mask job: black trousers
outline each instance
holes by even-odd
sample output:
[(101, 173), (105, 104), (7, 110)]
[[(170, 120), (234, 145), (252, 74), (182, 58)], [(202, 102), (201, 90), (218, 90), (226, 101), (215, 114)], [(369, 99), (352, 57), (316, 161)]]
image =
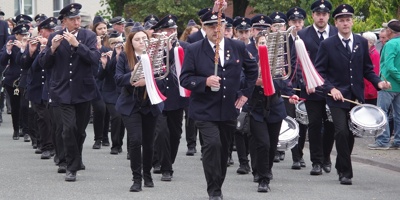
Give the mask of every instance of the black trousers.
[(11, 115), (13, 127), (14, 132), (19, 132), (20, 124), (20, 110), (21, 98), (23, 98), (21, 93), (18, 95), (14, 95), (14, 87), (6, 85), (4, 85), (5, 88), (10, 99), (10, 104), (12, 112)]
[(237, 152), (238, 158), (240, 165), (244, 165), (248, 164), (249, 160), (248, 158), (249, 152), (249, 139), (246, 134), (241, 133), (243, 132), (235, 131), (234, 138), (236, 146), (236, 150)]
[[(157, 118), (159, 116), (154, 116), (150, 113), (145, 114), (137, 112), (127, 116), (122, 115), (123, 122), (127, 130), (127, 135), (129, 138), (128, 142), (128, 146), (130, 158), (130, 164), (132, 172), (133, 177), (133, 181), (137, 182), (141, 182), (142, 178), (145, 179), (152, 180), (150, 171), (152, 167), (152, 164), (154, 135)], [(143, 176), (142, 173), (142, 166), (143, 168)], [(141, 152), (143, 147), (143, 153)]]
[(52, 134), (51, 119), (50, 111), (46, 106), (44, 103), (36, 104), (37, 103), (32, 103), (32, 107), (37, 115), (36, 123), (38, 128), (38, 135), (40, 139), (40, 146), (42, 151), (50, 150), (54, 149)]
[(32, 123), (28, 122), (31, 120), (33, 120), (33, 112), (30, 112), (29, 103), (29, 101), (25, 98), (24, 93), (25, 95), (25, 89), (23, 88), (19, 88), (20, 92), (20, 97), (21, 95), (20, 102), (20, 108), (19, 112), (20, 112), (19, 118), (20, 122), (20, 127), (22, 131), (23, 134), (28, 134), (31, 138), (35, 139), (36, 138), (33, 127), (32, 128)]
[(181, 136), (182, 134), (183, 109), (177, 109), (179, 110), (167, 111), (163, 111), (162, 114), (158, 117), (157, 121), (155, 139), (155, 144), (154, 144), (157, 149), (158, 154), (162, 172), (168, 172), (173, 173), (172, 165), (175, 161), (177, 154)]
[[(198, 130), (196, 126), (195, 125), (195, 120), (189, 118), (188, 113), (188, 109), (187, 107), (184, 109), (185, 113), (185, 134), (188, 148), (194, 148), (196, 147), (196, 143)], [(201, 134), (199, 134), (199, 139), (201, 146), (203, 143), (201, 135)]]
[(62, 115), (62, 111), (59, 107), (59, 105), (51, 104), (48, 107), (50, 112), (51, 120), (51, 130), (53, 139), (53, 143), (55, 147), (56, 157), (57, 155), (58, 160), (57, 165), (67, 165), (66, 156), (65, 157), (64, 141), (62, 136), (63, 126)]
[(250, 117), (250, 125), (251, 133), (249, 137), (250, 147), (250, 152), (252, 163), (253, 174), (259, 174), (259, 181), (265, 180), (269, 183), (269, 179), (267, 173), (271, 171), (279, 137), (282, 121), (274, 123), (268, 123), (265, 121), (261, 122), (257, 121), (252, 117)]
[(350, 117), (349, 114), (350, 109), (346, 109), (334, 107), (330, 107), (330, 109), (334, 123), (335, 137), (337, 155), (335, 168), (336, 168), (338, 173), (342, 173), (343, 177), (352, 178), (353, 176), (352, 166), (351, 159), (351, 154), (353, 149), (354, 143), (354, 137), (353, 133), (349, 130), (348, 121)]
[(61, 104), (53, 109), (60, 109), (61, 117), (63, 125), (62, 128), (62, 135), (64, 146), (65, 154), (67, 165), (67, 170), (74, 172), (79, 170), (81, 168), (82, 160), (82, 154), (83, 144), (85, 140), (86, 136), (85, 128), (86, 129), (90, 119), (90, 102), (82, 102), (84, 103), (72, 104)]
[(32, 104), (28, 100), (28, 104), (29, 106), (27, 112), (28, 110), (28, 116), (27, 114), (28, 119), (27, 130), (29, 131), (24, 133), (28, 133), (31, 138), (32, 144), (35, 143), (39, 146), (41, 141), (40, 142), (40, 137), (38, 129), (37, 118), (38, 120), (38, 115), (36, 111), (34, 109)]
[(228, 155), (228, 150), (230, 142), (230, 135), (234, 134), (236, 127), (236, 120), (228, 121), (215, 122), (203, 121), (198, 121), (196, 120), (195, 124), (203, 138), (203, 143), (202, 147), (203, 159), (202, 158), (203, 167), (207, 183), (207, 191), (209, 196), (221, 196), (222, 194), (221, 189), (226, 175)]
[(327, 120), (326, 105), (326, 101), (324, 100), (319, 101), (307, 100), (305, 103), (309, 121), (308, 128), (310, 155), (313, 165), (318, 164), (318, 165), (327, 164), (331, 164), (330, 155), (333, 147), (335, 130), (333, 123)]
[[(298, 144), (295, 145), (291, 150), (292, 154), (292, 158), (293, 162), (299, 162), (302, 158), (304, 154), (303, 151), (305, 143), (307, 130), (307, 126), (299, 123), (299, 135)], [(284, 100), (286, 111), (288, 116), (293, 117), (291, 118), (296, 119), (296, 110), (295, 105), (290, 103), (288, 99), (285, 98)]]
[(115, 106), (114, 104), (106, 104), (106, 107), (108, 112), (110, 116), (111, 126), (111, 138), (112, 144), (111, 149), (117, 148), (115, 149), (117, 149), (121, 148), (123, 144), (123, 140), (125, 132), (125, 127), (123, 123), (121, 114), (116, 111)]
[(104, 138), (107, 142), (108, 140), (108, 134), (110, 118), (110, 115), (106, 108), (106, 105), (102, 99), (98, 99), (100, 100), (95, 100), (91, 102), (93, 109), (93, 119), (94, 139), (96, 141), (102, 141)]

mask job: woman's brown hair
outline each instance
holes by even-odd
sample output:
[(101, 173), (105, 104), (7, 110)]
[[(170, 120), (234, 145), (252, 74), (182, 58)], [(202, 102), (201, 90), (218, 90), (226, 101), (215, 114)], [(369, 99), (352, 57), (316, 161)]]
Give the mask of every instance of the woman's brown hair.
[(125, 47), (124, 49), (128, 62), (129, 67), (131, 71), (133, 71), (135, 66), (138, 61), (136, 57), (135, 50), (132, 43), (132, 39), (135, 35), (137, 33), (142, 32), (146, 34), (147, 38), (149, 38), (148, 34), (144, 31), (138, 31), (136, 32), (131, 32), (126, 39)]
[[(102, 45), (108, 48), (111, 48), (109, 42), (109, 37), (107, 33), (106, 33), (104, 37), (102, 39)], [(97, 26), (101, 24), (105, 24), (107, 28), (107, 24), (104, 22), (100, 22), (98, 23), (97, 23), (92, 26), (92, 30), (96, 35), (97, 37), (97, 32), (96, 30)]]
[(193, 28), (197, 28), (200, 32), (201, 27), (198, 25), (194, 25), (196, 26), (189, 26), (185, 29), (180, 38), (181, 41), (187, 41), (187, 39), (191, 32)]

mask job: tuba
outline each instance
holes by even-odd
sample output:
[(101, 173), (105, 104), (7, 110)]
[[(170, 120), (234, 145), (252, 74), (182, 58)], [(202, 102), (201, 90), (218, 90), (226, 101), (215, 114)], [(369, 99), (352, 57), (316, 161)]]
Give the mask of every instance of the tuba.
[[(268, 59), (271, 72), (272, 79), (280, 79), (285, 80), (289, 78), (292, 72), (291, 65), (291, 55), (290, 51), (289, 38), (291, 37), (292, 31), (295, 27), (291, 26), (285, 31), (280, 31), (278, 26), (278, 32), (262, 32), (265, 36), (266, 40), (266, 45), (268, 49)], [(275, 25), (281, 26), (279, 23)]]
[[(153, 33), (153, 38), (150, 38), (150, 40), (145, 40), (146, 49), (143, 52), (143, 54), (148, 54), (150, 59), (154, 77), (156, 80), (160, 80), (166, 78), (169, 73), (169, 52), (168, 48), (172, 41), (177, 39), (177, 33), (174, 33), (167, 37), (165, 32), (161, 33)], [(144, 74), (143, 67), (141, 60), (140, 60), (137, 67), (134, 70), (130, 79), (131, 83), (135, 82), (142, 78), (144, 78)], [(176, 45), (179, 45), (178, 41)]]

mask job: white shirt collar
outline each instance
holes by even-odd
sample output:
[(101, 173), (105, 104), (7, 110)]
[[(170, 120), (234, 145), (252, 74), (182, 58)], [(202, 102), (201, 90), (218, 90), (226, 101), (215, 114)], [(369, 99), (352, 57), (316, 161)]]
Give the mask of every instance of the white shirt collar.
[[(353, 34), (351, 33), (349, 38), (346, 39), (350, 39), (349, 44), (350, 49), (352, 52), (354, 39), (353, 37)], [(339, 33), (338, 32), (338, 36), (343, 45), (346, 46), (346, 43), (341, 39), (344, 39), (344, 37)]]
[[(326, 26), (323, 34), (324, 38), (325, 39), (329, 37), (329, 35), (330, 27), (328, 23)], [(320, 36), (319, 31), (319, 30), (314, 23), (313, 26), (318, 36)]]
[[(223, 36), (219, 44), (219, 53), (221, 65), (224, 66), (224, 61), (225, 63), (224, 57), (225, 59), (224, 45), (225, 41)], [(211, 41), (207, 39), (212, 49), (214, 50), (214, 48), (215, 44), (211, 42)]]
[(203, 36), (203, 38), (206, 38), (206, 32), (202, 29), (200, 29), (201, 33)]

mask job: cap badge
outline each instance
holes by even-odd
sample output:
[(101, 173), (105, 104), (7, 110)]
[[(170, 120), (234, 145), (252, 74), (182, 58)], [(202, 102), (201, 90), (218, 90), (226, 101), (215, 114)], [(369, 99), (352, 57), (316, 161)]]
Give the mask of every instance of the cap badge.
[(52, 26), (54, 25), (54, 22), (50, 22), (49, 25)]
[(169, 23), (173, 23), (175, 21), (173, 19), (169, 19), (168, 22)]
[(318, 7), (323, 8), (327, 7), (323, 4), (322, 4)]
[(280, 17), (281, 16), (277, 15), (276, 14), (275, 19), (280, 19)]
[(348, 10), (344, 8), (342, 11), (342, 13), (347, 13), (348, 11)]
[(219, 18), (215, 15), (212, 15), (211, 18), (213, 20)]
[(22, 31), (26, 31), (27, 29), (24, 27), (21, 28)]
[(264, 24), (266, 22), (264, 20), (260, 20), (259, 22), (260, 24)]
[(150, 20), (154, 21), (156, 19), (153, 17), (151, 17)]
[(292, 14), (297, 15), (299, 15), (299, 13), (300, 12), (296, 11)]
[[(71, 13), (72, 11), (72, 13), (76, 11), (76, 9), (75, 8), (71, 8), (70, 11)], [(70, 6), (73, 7), (73, 5)]]
[(245, 26), (247, 24), (244, 20), (241, 24), (241, 25)]

